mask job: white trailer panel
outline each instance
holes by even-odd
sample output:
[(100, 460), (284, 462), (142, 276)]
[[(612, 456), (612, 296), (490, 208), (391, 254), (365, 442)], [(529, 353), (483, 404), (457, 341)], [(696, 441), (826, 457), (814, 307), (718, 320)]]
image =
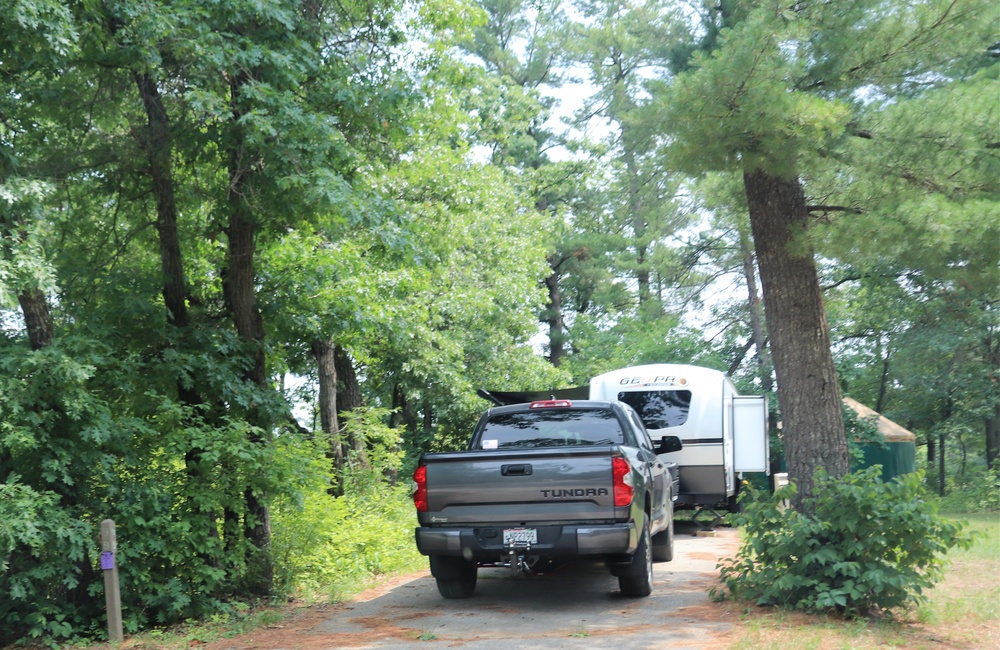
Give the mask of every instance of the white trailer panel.
[(769, 473), (768, 412), (767, 399), (763, 396), (733, 396), (733, 423), (735, 459), (734, 464), (734, 472), (762, 472)]

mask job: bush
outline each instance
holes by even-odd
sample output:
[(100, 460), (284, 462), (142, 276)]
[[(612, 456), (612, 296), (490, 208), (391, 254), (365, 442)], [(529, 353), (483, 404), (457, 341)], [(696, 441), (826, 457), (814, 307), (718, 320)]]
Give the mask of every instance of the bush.
[(964, 475), (956, 479), (949, 479), (948, 492), (946, 496), (941, 498), (940, 506), (942, 512), (957, 513), (979, 513), (1000, 512), (1000, 462), (992, 470), (988, 470), (984, 467), (972, 469)]
[(367, 447), (367, 463), (349, 462), (341, 476), (344, 494), (338, 497), (331, 496), (329, 462), (322, 454), (314, 454), (313, 482), (301, 489), (298, 500), (278, 499), (272, 509), (273, 534), (272, 545), (276, 566), (276, 579), (281, 589), (303, 595), (320, 592), (335, 598), (358, 590), (375, 576), (414, 569), (422, 559), (416, 549), (413, 534), (416, 518), (408, 483), (393, 485), (385, 476), (397, 473), (402, 460), (398, 430), (390, 429), (381, 423), (386, 412), (382, 409), (360, 409), (347, 418), (347, 426), (355, 427), (354, 436), (363, 436)]
[(415, 517), (407, 486), (390, 486), (383, 483), (370, 485), (364, 492), (352, 492), (336, 498), (320, 491), (308, 495), (300, 507), (278, 507), (272, 513), (275, 523), (273, 544), (279, 581), (285, 589), (306, 597), (317, 592), (336, 598), (361, 588), (374, 577), (404, 570), (413, 570), (420, 557), (413, 540)]
[[(805, 500), (804, 509), (808, 514), (782, 509), (782, 502), (795, 494), (794, 484), (778, 490), (774, 495), (763, 495), (750, 487), (744, 497), (745, 512), (733, 515), (733, 522), (743, 528), (744, 540), (734, 560), (720, 565), (722, 583), (734, 599), (816, 613), (836, 612), (850, 619), (924, 601), (923, 591), (941, 578), (944, 552), (957, 545), (968, 549), (973, 537), (962, 532), (962, 526), (937, 515), (935, 502), (925, 499), (920, 475), (908, 474), (884, 483), (880, 477), (881, 467), (875, 466), (835, 480), (820, 472), (817, 476), (815, 496)], [(713, 596), (719, 599), (728, 595), (722, 590), (713, 590)]]

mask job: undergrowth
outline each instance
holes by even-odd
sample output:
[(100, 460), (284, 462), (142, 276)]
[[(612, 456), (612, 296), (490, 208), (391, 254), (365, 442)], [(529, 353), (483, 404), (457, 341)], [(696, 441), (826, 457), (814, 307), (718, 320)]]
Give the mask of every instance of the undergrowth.
[(955, 546), (968, 548), (973, 541), (960, 524), (938, 515), (936, 501), (925, 497), (920, 474), (907, 474), (887, 482), (880, 478), (881, 467), (872, 467), (835, 480), (819, 472), (814, 496), (804, 500), (804, 513), (785, 509), (783, 504), (796, 492), (793, 484), (766, 495), (749, 486), (743, 498), (744, 512), (733, 515), (733, 523), (743, 528), (743, 541), (735, 559), (719, 566), (723, 589), (713, 589), (712, 596), (717, 599), (728, 597), (761, 605), (771, 605), (812, 613), (833, 613), (850, 619), (924, 602), (923, 592), (943, 576), (943, 554)]

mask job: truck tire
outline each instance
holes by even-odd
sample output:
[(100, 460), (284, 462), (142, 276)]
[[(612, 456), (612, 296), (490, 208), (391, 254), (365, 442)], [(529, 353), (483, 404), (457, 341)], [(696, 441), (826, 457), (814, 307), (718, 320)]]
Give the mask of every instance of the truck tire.
[(653, 571), (651, 549), (651, 539), (648, 520), (643, 526), (639, 543), (631, 561), (631, 565), (626, 572), (619, 576), (619, 585), (622, 595), (629, 597), (646, 597), (652, 593)]
[(668, 562), (673, 560), (674, 554), (674, 528), (673, 513), (672, 508), (669, 516), (667, 529), (660, 532), (652, 537), (652, 558), (653, 562)]
[(461, 557), (441, 556), (429, 556), (431, 573), (435, 578), (438, 590), (442, 597), (446, 599), (461, 599), (473, 597), (477, 580), (477, 568), (476, 563), (468, 561)]

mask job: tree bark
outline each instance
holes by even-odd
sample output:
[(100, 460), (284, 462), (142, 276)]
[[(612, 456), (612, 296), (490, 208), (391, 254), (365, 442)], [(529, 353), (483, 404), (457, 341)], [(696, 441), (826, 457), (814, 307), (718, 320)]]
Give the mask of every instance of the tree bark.
[(945, 446), (945, 435), (942, 431), (938, 436), (938, 441), (939, 451), (938, 458), (939, 469), (938, 483), (939, 481), (938, 490), (939, 496), (945, 496), (946, 490), (946, 479)]
[(740, 243), (743, 271), (748, 286), (748, 303), (753, 341), (756, 353), (758, 372), (763, 392), (768, 393), (773, 390), (772, 365), (767, 344), (762, 301), (758, 289), (756, 274), (757, 265), (755, 260), (752, 242), (744, 227), (740, 227)]
[(30, 344), (32, 350), (39, 350), (47, 347), (52, 344), (54, 337), (54, 324), (45, 294), (39, 289), (25, 290), (19, 294), (18, 299), (25, 322)]
[(565, 354), (565, 335), (561, 301), (561, 289), (560, 284), (561, 274), (555, 268), (545, 280), (548, 296), (548, 303), (545, 309), (543, 320), (549, 325), (549, 361), (553, 367), (559, 367)]
[[(320, 339), (313, 342), (312, 351), (317, 364), (319, 387), (319, 398), (320, 426), (324, 437), (329, 443), (327, 453), (330, 458), (335, 477), (340, 477), (344, 467), (344, 452), (342, 443), (339, 436), (339, 427), (337, 403), (337, 376), (335, 360), (335, 346), (330, 340)], [(343, 495), (343, 485), (339, 479), (334, 491), (335, 496)]]
[(143, 143), (150, 166), (150, 174), (157, 215), (156, 227), (158, 234), (163, 282), (162, 292), (170, 324), (180, 328), (186, 327), (188, 323), (185, 280), (178, 227), (177, 213), (172, 176), (172, 142), (167, 112), (155, 82), (148, 73), (137, 73), (133, 75), (147, 115), (147, 129)]
[[(353, 362), (346, 350), (339, 345), (335, 345), (334, 352), (334, 360), (337, 383), (337, 413), (339, 418), (340, 414), (360, 408), (363, 404), (362, 393)], [(346, 438), (346, 443), (352, 456), (352, 461), (367, 467), (368, 463), (364, 437), (349, 429)]]
[[(257, 225), (248, 198), (252, 193), (250, 180), (255, 159), (244, 141), (240, 120), (243, 114), (241, 107), (242, 86), (249, 81), (245, 74), (235, 76), (230, 82), (233, 139), (230, 144), (228, 168), (229, 188), (227, 197), (228, 219), (226, 231), (228, 241), (227, 266), (223, 275), (223, 289), (227, 306), (240, 339), (246, 343), (250, 362), (244, 379), (260, 391), (267, 391), (263, 322), (256, 301), (254, 256)], [(252, 563), (256, 570), (247, 585), (251, 593), (262, 596), (270, 595), (273, 589), (273, 566), (270, 547), (271, 536), (269, 511), (264, 495), (248, 487), (243, 491), (247, 510), (243, 533), (258, 552)], [(266, 432), (270, 430), (270, 423), (259, 406), (252, 405), (247, 414), (248, 422), (258, 430)], [(267, 442), (265, 433), (263, 437), (254, 435), (252, 442), (263, 445)]]
[(346, 350), (341, 345), (335, 345), (334, 354), (335, 369), (337, 380), (337, 409), (338, 415), (346, 411), (350, 411), (359, 408), (363, 405), (362, 393), (352, 359)]
[(882, 352), (880, 345), (880, 349), (882, 360), (882, 371), (880, 376), (879, 389), (874, 410), (880, 414), (885, 408), (885, 404), (889, 380), (890, 362), (888, 350)]
[(808, 214), (803, 190), (797, 178), (776, 176), (759, 168), (744, 172), (744, 186), (748, 202), (756, 254), (760, 271), (765, 312), (775, 370), (788, 472), (799, 488), (792, 506), (801, 511), (804, 499), (812, 495), (815, 471), (822, 467), (835, 479), (849, 472), (849, 460), (841, 404), (841, 395), (832, 356), (820, 285), (811, 249), (806, 240)]
[(986, 420), (985, 427), (986, 453), (987, 467), (992, 470), (996, 466), (998, 457), (1000, 457), (1000, 402), (994, 406), (992, 415)]
[[(184, 272), (172, 173), (172, 138), (169, 117), (155, 81), (148, 73), (134, 72), (133, 76), (147, 116), (147, 128), (140, 141), (149, 163), (149, 172), (156, 208), (156, 222), (162, 278), (162, 294), (168, 322), (183, 338), (189, 327), (186, 280)], [(185, 452), (185, 468), (195, 490), (201, 490), (205, 475), (201, 466), (204, 450), (196, 445)], [(179, 403), (190, 408), (198, 407), (203, 401), (200, 392), (182, 379), (176, 381)], [(205, 507), (195, 502), (194, 510), (204, 521), (206, 533), (210, 538), (218, 538), (217, 515), (213, 507)], [(218, 566), (218, 559), (206, 553), (202, 555), (208, 563)]]
[[(1000, 456), (1000, 379), (994, 379), (990, 381), (987, 397), (993, 402), (992, 414), (985, 420), (985, 441), (987, 468), (994, 469)], [(1000, 337), (992, 333), (985, 340), (986, 355), (990, 376), (995, 378), (1000, 376)]]

